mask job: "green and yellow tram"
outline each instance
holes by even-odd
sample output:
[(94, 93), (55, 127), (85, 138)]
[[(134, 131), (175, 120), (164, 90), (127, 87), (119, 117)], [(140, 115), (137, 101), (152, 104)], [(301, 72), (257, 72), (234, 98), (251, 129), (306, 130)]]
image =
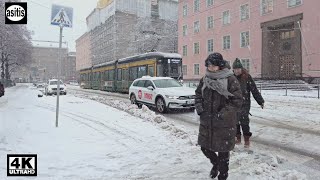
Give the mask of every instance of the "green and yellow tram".
[(147, 75), (154, 77), (154, 76), (161, 77), (171, 77), (177, 79), (182, 79), (182, 60), (181, 55), (174, 53), (151, 52), (148, 53), (137, 55), (98, 65), (94, 66), (90, 68), (80, 70), (80, 84), (82, 88), (89, 89), (103, 90), (108, 91), (128, 93), (130, 85), (135, 79), (140, 78)]

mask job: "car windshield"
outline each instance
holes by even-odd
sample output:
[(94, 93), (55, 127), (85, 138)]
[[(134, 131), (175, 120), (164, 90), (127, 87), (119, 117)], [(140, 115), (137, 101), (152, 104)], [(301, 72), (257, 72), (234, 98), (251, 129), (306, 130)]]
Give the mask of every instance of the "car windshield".
[[(50, 81), (50, 85), (57, 85), (58, 81)], [(64, 82), (60, 81), (60, 85), (64, 84), (62, 83)]]
[(162, 79), (160, 80), (154, 80), (154, 84), (155, 84), (157, 88), (165, 88), (178, 87), (182, 87), (182, 85), (177, 81), (173, 79)]

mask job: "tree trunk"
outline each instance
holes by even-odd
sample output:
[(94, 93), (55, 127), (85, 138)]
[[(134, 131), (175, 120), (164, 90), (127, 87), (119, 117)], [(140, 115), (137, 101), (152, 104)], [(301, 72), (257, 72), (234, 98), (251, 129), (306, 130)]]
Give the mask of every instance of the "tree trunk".
[(4, 79), (5, 75), (4, 62), (4, 57), (2, 52), (1, 55), (1, 79)]
[(10, 80), (9, 65), (8, 58), (5, 62), (5, 78), (8, 80)]

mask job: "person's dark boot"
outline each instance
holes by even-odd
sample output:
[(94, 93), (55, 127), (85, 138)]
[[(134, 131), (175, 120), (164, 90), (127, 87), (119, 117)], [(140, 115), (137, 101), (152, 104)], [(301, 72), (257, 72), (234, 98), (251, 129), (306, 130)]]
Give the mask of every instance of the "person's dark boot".
[(210, 172), (210, 177), (213, 179), (217, 177), (218, 173), (218, 169), (217, 165), (213, 165), (213, 166)]
[(227, 180), (228, 176), (228, 173), (224, 173), (222, 174), (220, 173), (218, 177), (218, 180)]
[(237, 134), (236, 137), (236, 142), (234, 142), (238, 145), (241, 144), (241, 134)]
[(252, 136), (244, 136), (244, 142), (245, 140), (244, 144), (244, 148), (249, 148), (250, 146), (250, 137)]

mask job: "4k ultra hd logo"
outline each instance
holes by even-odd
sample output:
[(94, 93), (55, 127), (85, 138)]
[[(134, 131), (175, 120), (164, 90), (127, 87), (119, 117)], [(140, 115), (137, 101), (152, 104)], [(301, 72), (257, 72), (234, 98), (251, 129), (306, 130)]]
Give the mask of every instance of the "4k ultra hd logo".
[(7, 176), (37, 176), (37, 155), (35, 154), (8, 154), (7, 157)]
[(27, 3), (25, 2), (6, 2), (5, 5), (5, 24), (27, 24)]

